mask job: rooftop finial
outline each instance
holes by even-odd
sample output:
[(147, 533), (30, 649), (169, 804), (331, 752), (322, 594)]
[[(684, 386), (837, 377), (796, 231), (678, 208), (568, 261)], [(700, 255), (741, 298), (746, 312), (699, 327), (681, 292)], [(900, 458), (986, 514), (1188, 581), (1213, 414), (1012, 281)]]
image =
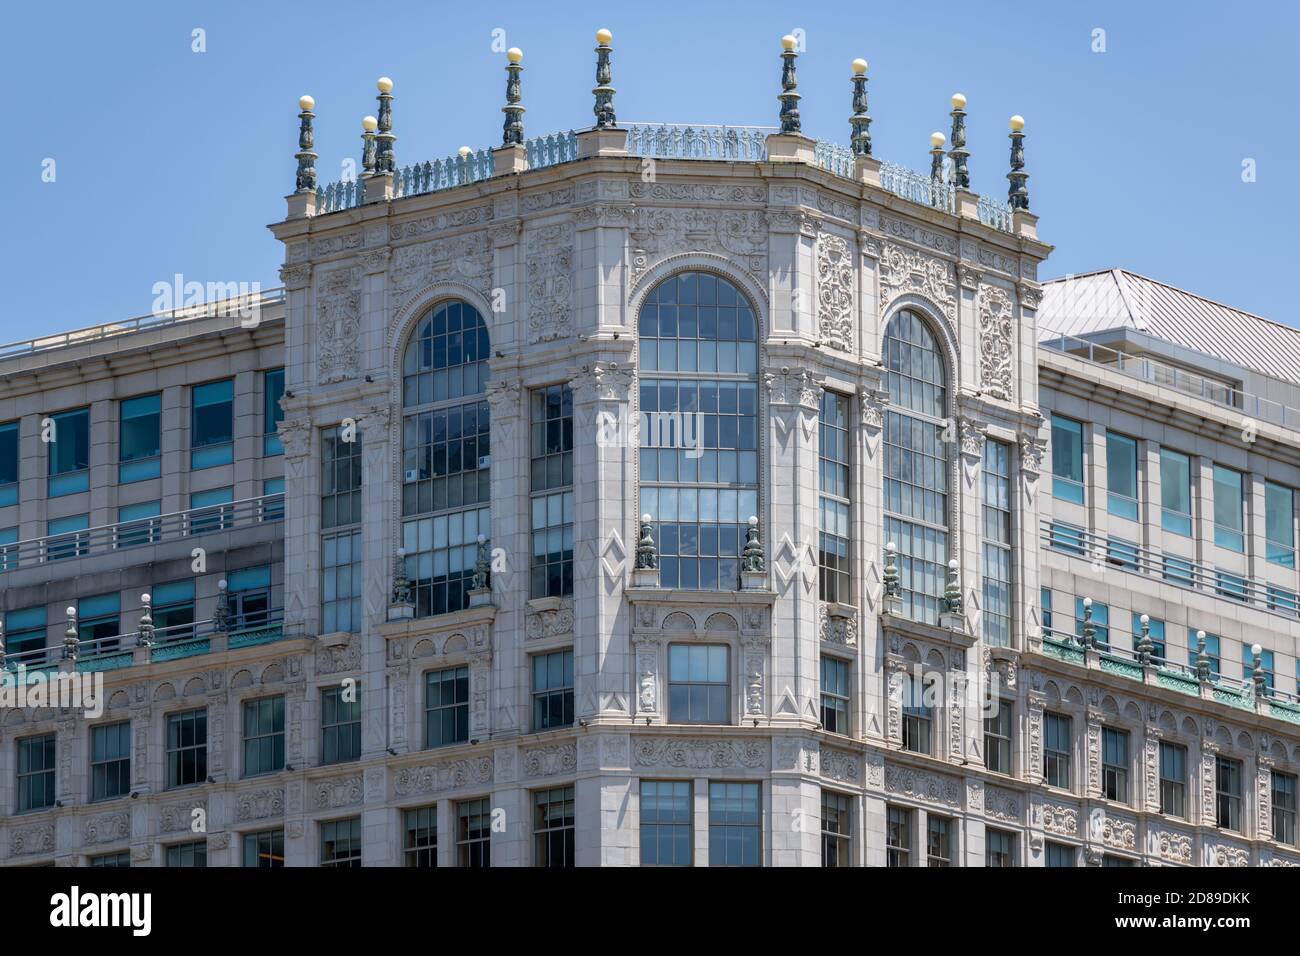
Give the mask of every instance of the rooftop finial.
[(944, 152), (943, 147), (946, 141), (945, 135), (939, 131), (935, 131), (930, 136), (931, 150), (930, 148), (931, 162), (930, 176), (932, 188), (931, 193), (931, 201), (934, 206), (939, 204), (939, 187), (943, 185), (943, 162)]
[(1093, 621), (1093, 600), (1086, 596), (1083, 600), (1083, 617), (1080, 640), (1081, 645), (1085, 648), (1095, 647), (1095, 639), (1096, 627)]
[(65, 632), (63, 655), (63, 659), (75, 662), (79, 656), (79, 647), (80, 641), (76, 607), (69, 605), (66, 609), (67, 626)]
[(1261, 644), (1256, 643), (1251, 646), (1251, 651), (1253, 660), (1252, 675), (1256, 699), (1263, 698), (1266, 694), (1266, 673), (1263, 667), (1262, 658), (1263, 649)]
[(392, 97), (393, 80), (383, 75), (377, 81), (379, 108), (377, 122), (377, 146), (375, 164), (375, 172), (381, 174), (395, 172), (395, 158), (393, 145), (396, 137), (392, 132)]
[(948, 154), (953, 161), (952, 174), (952, 186), (969, 190), (970, 182), (967, 162), (970, 152), (965, 148), (966, 144), (965, 112), (966, 98), (962, 93), (954, 93), (951, 98), (952, 109), (950, 115), (952, 119), (951, 134), (951, 146)]
[(507, 52), (507, 72), (506, 97), (507, 105), (503, 107), (505, 118), (503, 128), (503, 146), (523, 145), (523, 125), (522, 118), (525, 108), (519, 105), (521, 98), (520, 74), (523, 68), (519, 65), (523, 55), (519, 48), (510, 48)]
[(758, 518), (754, 516), (749, 516), (746, 534), (746, 541), (742, 553), (742, 571), (751, 572), (763, 572), (765, 568), (765, 555), (760, 535)]
[(636, 570), (654, 570), (658, 568), (658, 558), (655, 543), (653, 539), (652, 516), (648, 513), (641, 515), (640, 528), (640, 534), (636, 552)]
[(363, 145), (362, 167), (365, 174), (372, 174), (376, 171), (375, 167), (376, 161), (376, 143), (375, 133), (378, 123), (374, 116), (365, 116), (362, 120), (363, 131), (362, 135)]
[(1211, 667), (1210, 658), (1207, 652), (1207, 634), (1203, 629), (1196, 632), (1197, 644), (1196, 671), (1199, 681), (1208, 682), (1211, 678)]
[(1146, 614), (1142, 614), (1139, 619), (1140, 625), (1140, 634), (1136, 649), (1139, 663), (1144, 665), (1149, 664), (1154, 648), (1150, 633), (1150, 617)]
[(801, 125), (798, 104), (800, 96), (796, 91), (797, 83), (795, 61), (798, 55), (795, 49), (798, 41), (794, 35), (784, 35), (781, 40), (783, 64), (782, 86), (783, 91), (778, 98), (781, 102), (780, 118), (782, 134), (801, 134)]
[(853, 154), (860, 156), (871, 156), (871, 141), (869, 131), (870, 117), (867, 112), (868, 104), (866, 88), (868, 63), (865, 59), (859, 58), (852, 61), (853, 104), (853, 114), (850, 120), (852, 132), (851, 143)]
[(295, 193), (315, 194), (317, 186), (316, 172), (314, 165), (317, 155), (313, 150), (314, 138), (312, 122), (314, 117), (314, 99), (307, 94), (299, 98), (300, 114), (299, 150), (295, 155), (298, 164), (296, 178)]
[(608, 29), (602, 28), (595, 33), (598, 46), (594, 49), (597, 55), (596, 74), (596, 86), (592, 91), (595, 97), (594, 111), (596, 118), (596, 129), (603, 129), (616, 127), (616, 120), (613, 99), (616, 90), (611, 86), (612, 76), (610, 59), (612, 34)]
[(1009, 193), (1009, 204), (1012, 209), (1029, 209), (1027, 186), (1028, 173), (1024, 172), (1025, 163), (1023, 141), (1024, 118), (1014, 114), (1009, 121), (1011, 146), (1010, 159), (1010, 170), (1007, 177), (1010, 182)]
[(137, 642), (139, 646), (148, 647), (153, 646), (155, 631), (151, 610), (151, 594), (144, 593), (140, 596), (142, 611), (138, 627), (138, 635)]

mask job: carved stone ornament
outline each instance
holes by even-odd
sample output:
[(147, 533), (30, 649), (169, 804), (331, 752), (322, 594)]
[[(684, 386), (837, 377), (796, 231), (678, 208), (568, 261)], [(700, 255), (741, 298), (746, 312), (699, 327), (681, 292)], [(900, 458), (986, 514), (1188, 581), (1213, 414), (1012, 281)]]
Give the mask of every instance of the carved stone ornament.
[(668, 257), (688, 251), (711, 253), (729, 258), (737, 262), (766, 287), (768, 283), (767, 269), (768, 223), (764, 213), (757, 211), (734, 211), (706, 208), (670, 208), (638, 207), (630, 235), (632, 283), (636, 283), (649, 268)]
[(575, 402), (580, 404), (594, 401), (627, 402), (634, 375), (634, 367), (630, 364), (600, 361), (583, 367), (575, 377), (572, 384)]
[(853, 647), (858, 645), (858, 623), (856, 614), (833, 614), (825, 604), (820, 604), (818, 612), (819, 616), (819, 632), (822, 641)]
[(555, 609), (547, 609), (527, 614), (525, 625), (526, 640), (543, 640), (572, 634), (574, 625), (574, 609), (572, 599), (565, 599)]
[(818, 240), (817, 257), (817, 283), (819, 331), (822, 342), (831, 348), (841, 351), (853, 351), (853, 288), (854, 259), (850, 245), (845, 239), (830, 233), (822, 233)]
[(1013, 393), (1014, 308), (1010, 295), (996, 285), (980, 284), (979, 329), (980, 381), (985, 392), (998, 399), (1011, 400)]
[(635, 764), (640, 767), (652, 767), (694, 769), (765, 768), (769, 759), (769, 745), (764, 741), (748, 739), (727, 740), (655, 737), (638, 737), (633, 746)]
[(1047, 443), (1036, 435), (1022, 434), (1020, 438), (1020, 463), (1022, 474), (1037, 475), (1041, 473), (1042, 461)]
[(418, 767), (408, 767), (398, 770), (394, 779), (394, 790), (397, 796), (404, 797), (430, 794), (463, 787), (480, 786), (491, 782), (493, 774), (493, 760), (491, 756), (459, 759)]
[(394, 250), (388, 274), (391, 301), (396, 306), (400, 306), (415, 293), (441, 282), (462, 283), (486, 294), (490, 291), (492, 256), (486, 231), (468, 234), (403, 246)]
[(361, 269), (357, 265), (330, 270), (323, 275), (318, 291), (316, 331), (316, 358), (317, 382), (325, 384), (357, 378), (361, 359), (360, 341)]
[(526, 288), (528, 304), (528, 342), (536, 343), (568, 338), (572, 335), (572, 304), (573, 290), (572, 271), (574, 247), (571, 228), (566, 224), (556, 224), (543, 227), (530, 234), (527, 241), (526, 274)]
[(875, 431), (883, 429), (884, 415), (889, 403), (888, 392), (881, 390), (874, 390), (863, 387), (859, 390), (860, 410), (860, 420), (863, 427), (869, 430)]
[(987, 427), (987, 423), (974, 420), (963, 416), (959, 421), (961, 451), (964, 456), (982, 460), (986, 438), (983, 428)]
[(885, 777), (885, 788), (887, 792), (925, 801), (942, 803), (953, 809), (960, 807), (961, 795), (961, 788), (958, 781), (952, 778), (887, 763)]
[(889, 304), (902, 295), (912, 293), (922, 296), (941, 308), (950, 323), (956, 323), (956, 284), (953, 277), (953, 267), (951, 263), (939, 257), (886, 241), (882, 243), (879, 265), (880, 302), (882, 314), (887, 311)]
[(776, 372), (765, 372), (765, 378), (769, 391), (769, 402), (774, 405), (797, 405), (814, 411), (818, 409), (823, 389), (820, 378), (808, 369), (783, 366)]

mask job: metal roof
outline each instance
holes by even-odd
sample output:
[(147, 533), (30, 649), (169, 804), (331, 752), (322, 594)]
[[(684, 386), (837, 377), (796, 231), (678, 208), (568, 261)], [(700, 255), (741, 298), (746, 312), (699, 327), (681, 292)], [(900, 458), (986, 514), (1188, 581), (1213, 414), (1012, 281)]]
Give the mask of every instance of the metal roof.
[(1129, 328), (1269, 376), (1300, 384), (1300, 330), (1202, 297), (1120, 268), (1047, 280), (1038, 317), (1040, 339), (1062, 334), (1076, 336), (1116, 329)]

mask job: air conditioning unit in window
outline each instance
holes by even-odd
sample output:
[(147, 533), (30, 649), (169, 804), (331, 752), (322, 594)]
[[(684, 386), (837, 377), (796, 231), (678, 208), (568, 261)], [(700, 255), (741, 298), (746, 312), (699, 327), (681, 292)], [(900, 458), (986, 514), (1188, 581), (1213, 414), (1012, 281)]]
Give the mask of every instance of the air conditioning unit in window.
[(405, 473), (405, 482), (414, 482), (420, 480), (421, 476), (420, 469), (408, 469)]

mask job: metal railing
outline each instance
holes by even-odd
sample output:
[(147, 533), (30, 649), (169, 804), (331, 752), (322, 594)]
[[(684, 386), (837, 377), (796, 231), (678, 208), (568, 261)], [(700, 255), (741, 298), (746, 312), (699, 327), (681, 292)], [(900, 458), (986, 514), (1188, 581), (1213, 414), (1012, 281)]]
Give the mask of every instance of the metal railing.
[(228, 503), (206, 506), (158, 516), (127, 521), (76, 531), (24, 540), (0, 546), (0, 572), (13, 571), (50, 562), (80, 558), (138, 547), (161, 544), (180, 539), (231, 531), (254, 525), (284, 520), (284, 493), (278, 493)]
[(883, 162), (881, 170), (881, 186), (887, 191), (904, 199), (944, 211), (952, 214), (956, 214), (955, 193), (952, 187), (944, 183), (935, 181), (930, 177), (893, 163)]
[(830, 141), (818, 139), (814, 145), (814, 165), (840, 177), (853, 178), (855, 171), (855, 160), (854, 155), (850, 149)]
[(767, 159), (766, 136), (776, 131), (778, 127), (681, 124), (625, 123), (627, 131), (627, 150), (630, 155), (652, 158), (721, 160), (726, 161), (763, 161)]
[(534, 170), (572, 161), (577, 158), (577, 140), (575, 132), (571, 131), (537, 137), (525, 141), (524, 145), (528, 170)]
[(284, 289), (276, 287), (245, 296), (239, 296), (137, 317), (18, 342), (0, 345), (0, 360), (13, 357), (102, 340), (141, 331), (160, 328), (186, 321), (227, 315), (233, 318), (242, 318), (241, 310), (281, 303), (284, 298)]
[(1234, 385), (1186, 370), (1145, 355), (1133, 355), (1073, 335), (1049, 333), (1037, 343), (1043, 348), (1071, 356), (1096, 365), (1108, 368), (1130, 377), (1172, 389), (1242, 413), (1243, 418), (1251, 418), (1292, 429), (1300, 430), (1300, 410), (1243, 391)]
[(996, 200), (986, 196), (981, 196), (977, 203), (977, 216), (980, 222), (995, 229), (1007, 232), (1012, 232), (1012, 212), (1008, 202)]

